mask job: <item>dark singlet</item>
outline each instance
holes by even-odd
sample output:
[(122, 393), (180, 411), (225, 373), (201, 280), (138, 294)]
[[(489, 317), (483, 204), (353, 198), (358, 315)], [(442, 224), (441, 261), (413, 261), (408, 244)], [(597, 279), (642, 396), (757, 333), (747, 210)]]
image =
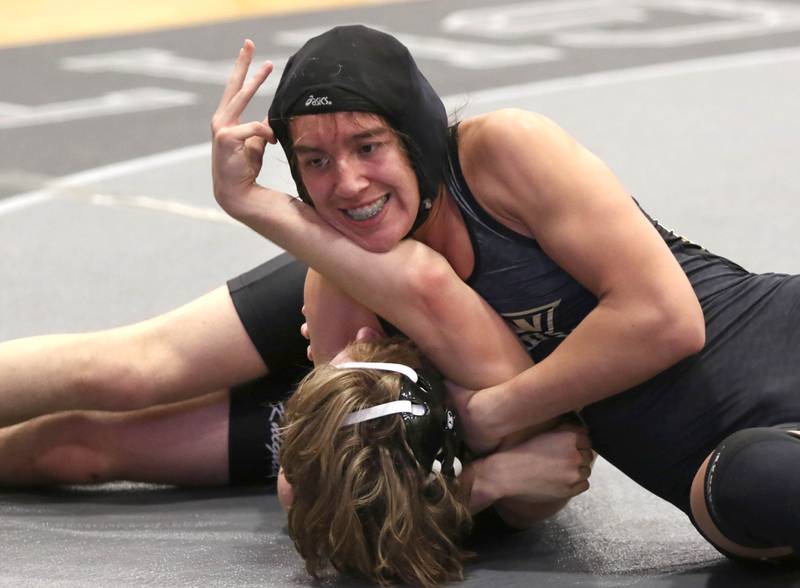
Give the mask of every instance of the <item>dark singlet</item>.
[[(800, 369), (800, 303), (800, 279), (782, 274), (753, 275), (727, 259), (715, 255), (669, 231), (650, 219), (685, 271), (704, 310), (708, 340), (702, 352), (684, 360), (640, 385), (582, 409), (580, 415), (588, 426), (595, 450), (635, 481), (689, 513), (688, 496), (692, 478), (706, 456), (725, 436), (744, 427), (773, 425), (800, 420)], [(474, 270), (466, 282), (509, 322), (535, 362), (545, 359), (597, 304), (597, 299), (546, 255), (535, 239), (525, 237), (499, 223), (480, 206), (468, 188), (458, 161), (457, 126), (450, 130), (448, 188), (464, 219), (475, 254)]]

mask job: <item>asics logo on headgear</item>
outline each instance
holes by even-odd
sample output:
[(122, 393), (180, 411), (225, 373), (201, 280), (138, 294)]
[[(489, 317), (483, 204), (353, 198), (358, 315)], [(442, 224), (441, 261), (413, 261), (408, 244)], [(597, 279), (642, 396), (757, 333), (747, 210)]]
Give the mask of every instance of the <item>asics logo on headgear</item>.
[(310, 94), (305, 103), (305, 107), (312, 106), (332, 106), (333, 102), (326, 96), (318, 97), (311, 95)]

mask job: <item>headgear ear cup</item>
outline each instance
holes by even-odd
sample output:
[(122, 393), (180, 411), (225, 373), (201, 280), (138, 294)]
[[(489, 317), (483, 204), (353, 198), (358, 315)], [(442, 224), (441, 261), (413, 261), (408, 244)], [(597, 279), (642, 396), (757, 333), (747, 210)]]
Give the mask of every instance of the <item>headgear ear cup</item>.
[(418, 462), (426, 469), (433, 471), (433, 464), (438, 462), (441, 473), (448, 476), (457, 476), (455, 462), (461, 445), (455, 426), (455, 414), (445, 406), (446, 394), (444, 384), (440, 376), (427, 365), (417, 371), (419, 376), (417, 384), (404, 379), (401, 389), (400, 398), (422, 403), (430, 408), (427, 415), (402, 414), (406, 430), (406, 438)]

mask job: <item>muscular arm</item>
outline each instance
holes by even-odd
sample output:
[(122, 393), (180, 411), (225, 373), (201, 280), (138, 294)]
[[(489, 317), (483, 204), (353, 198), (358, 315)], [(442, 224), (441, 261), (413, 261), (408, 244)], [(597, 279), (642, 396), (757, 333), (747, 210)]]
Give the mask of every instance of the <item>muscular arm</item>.
[[(275, 141), (274, 134), (264, 122), (241, 123), (241, 114), (258, 88), (270, 74), (271, 66), (268, 62), (258, 69), (251, 80), (244, 82), (254, 49), (252, 42), (246, 41), (239, 55), (230, 80), (212, 120), (212, 169), (215, 199), (233, 217), (290, 252), (323, 275), (345, 294), (393, 323), (410, 337), (447, 377), (468, 388), (483, 388), (506, 380), (530, 365), (529, 358), (500, 318), (458, 278), (444, 258), (429, 248), (412, 240), (405, 240), (386, 253), (371, 252), (361, 248), (324, 221), (313, 208), (288, 195), (259, 185), (256, 180), (260, 172), (265, 143)], [(309, 324), (317, 338), (323, 332), (314, 324)]]
[(550, 258), (597, 296), (598, 305), (548, 358), (500, 385), (474, 395), (471, 410), (484, 428), (492, 430), (497, 437), (528, 424), (582, 407), (640, 383), (703, 347), (704, 321), (698, 301), (684, 273), (661, 238), (606, 166), (550, 121), (530, 113), (502, 111), (478, 120), (462, 137), (463, 163), (475, 195), (492, 195), (481, 200), (488, 210), (517, 231), (535, 237)]
[[(254, 46), (246, 41), (212, 123), (214, 193), (219, 204), (232, 216), (289, 251), (328, 278), (340, 291), (394, 323), (413, 339), (446, 376), (467, 387), (480, 388), (503, 382), (530, 365), (530, 359), (502, 321), (477, 294), (459, 280), (445, 259), (422, 244), (407, 239), (387, 253), (368, 252), (346, 238), (324, 222), (312, 208), (285, 194), (263, 187), (256, 183), (265, 142), (275, 142), (272, 132), (265, 123), (239, 123), (242, 111), (271, 70), (269, 63), (261, 67), (251, 81), (244, 83)], [(364, 311), (351, 308), (335, 329), (336, 333), (325, 345), (339, 346), (347, 329), (352, 329), (353, 319)], [(311, 330), (319, 335), (325, 319), (336, 315), (308, 308)], [(319, 296), (319, 283), (312, 277), (306, 292)]]
[[(566, 505), (570, 498), (588, 489), (588, 469), (582, 470), (591, 460), (590, 444), (585, 431), (573, 426), (543, 432), (538, 428), (518, 432), (504, 439), (496, 452), (467, 464), (461, 479), (469, 490), (471, 512), (477, 513), (493, 505), (504, 520), (513, 527), (524, 528), (554, 514)], [(321, 275), (311, 269), (306, 282), (306, 311), (316, 364), (326, 361), (354, 337), (357, 330), (364, 325), (376, 328), (375, 317), (369, 310), (355, 302)], [(475, 360), (481, 366), (481, 357), (471, 357), (471, 349), (474, 345), (470, 339), (458, 339), (449, 355)], [(514, 367), (501, 355), (495, 358), (493, 371), (513, 373)], [(482, 316), (473, 316), (476, 323), (491, 330), (492, 324), (483, 325)], [(542, 428), (549, 429), (552, 423), (546, 423)], [(482, 335), (492, 340), (490, 332)]]
[[(215, 198), (227, 213), (290, 252), (323, 275), (339, 290), (394, 324), (413, 340), (447, 377), (469, 388), (481, 388), (502, 382), (530, 365), (529, 358), (499, 317), (457, 277), (447, 261), (431, 249), (412, 240), (405, 240), (386, 253), (369, 252), (357, 245), (324, 221), (312, 207), (286, 194), (262, 186), (257, 183), (266, 142), (275, 142), (274, 134), (265, 122), (241, 123), (242, 112), (271, 71), (271, 65), (265, 62), (248, 82), (246, 77), (254, 49), (252, 42), (246, 40), (212, 121), (212, 172)], [(311, 322), (309, 326), (318, 338), (324, 332)], [(341, 344), (335, 339), (353, 335), (339, 333), (334, 336), (334, 344)]]
[[(339, 301), (342, 293), (394, 324), (416, 343), (446, 377), (467, 388), (484, 388), (506, 380), (532, 364), (531, 360), (501, 318), (473, 291), (461, 281), (443, 257), (425, 245), (413, 240), (404, 240), (389, 252), (377, 253), (364, 250), (321, 220), (312, 208), (288, 196), (258, 187), (237, 214), (237, 218), (258, 232), (284, 248), (313, 268), (334, 286)], [(328, 320), (337, 312), (353, 313), (352, 309), (335, 311), (330, 307), (320, 321), (309, 315), (309, 328), (316, 339), (337, 326)], [(334, 335), (335, 345), (353, 337), (351, 333)], [(307, 312), (312, 308), (306, 300)], [(320, 287), (318, 282), (310, 287)]]

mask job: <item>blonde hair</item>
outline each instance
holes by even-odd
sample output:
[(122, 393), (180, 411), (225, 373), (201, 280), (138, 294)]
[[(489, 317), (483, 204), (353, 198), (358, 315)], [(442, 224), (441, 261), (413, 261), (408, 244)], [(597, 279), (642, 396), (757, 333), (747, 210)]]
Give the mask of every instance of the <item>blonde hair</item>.
[[(430, 586), (454, 580), (463, 580), (463, 562), (471, 555), (459, 546), (471, 526), (471, 519), (459, 481), (439, 475), (432, 476), (419, 465), (405, 439), (403, 419), (397, 414), (341, 428), (344, 420), (351, 412), (399, 398), (401, 376), (396, 373), (362, 369), (342, 369), (326, 366), (314, 370), (301, 382), (297, 391), (288, 402), (280, 458), (286, 479), (293, 487), (293, 500), (288, 514), (289, 532), (311, 575), (317, 577), (329, 563), (340, 571), (356, 574), (383, 585), (395, 581), (417, 586)], [(361, 342), (350, 345), (349, 356), (356, 361), (393, 361), (419, 368), (419, 355), (409, 342), (388, 339), (377, 342)]]

